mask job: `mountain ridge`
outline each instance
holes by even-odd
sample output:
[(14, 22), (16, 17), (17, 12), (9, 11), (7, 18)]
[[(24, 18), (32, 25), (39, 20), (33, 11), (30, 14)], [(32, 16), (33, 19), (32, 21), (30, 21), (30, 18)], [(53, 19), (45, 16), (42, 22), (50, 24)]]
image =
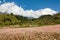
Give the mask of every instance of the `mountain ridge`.
[(15, 25), (19, 25), (19, 27), (29, 27), (38, 26), (49, 25), (53, 25), (60, 24), (60, 13), (58, 13), (54, 15), (44, 15), (38, 18), (34, 18), (30, 19), (30, 18), (18, 15), (14, 15), (13, 13), (9, 14), (5, 13), (0, 13), (0, 26), (6, 26)]

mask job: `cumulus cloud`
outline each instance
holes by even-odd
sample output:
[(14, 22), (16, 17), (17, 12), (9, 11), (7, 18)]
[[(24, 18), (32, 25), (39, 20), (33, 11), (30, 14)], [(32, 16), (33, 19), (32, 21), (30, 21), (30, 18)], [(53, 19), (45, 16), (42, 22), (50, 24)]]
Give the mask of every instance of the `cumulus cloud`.
[(26, 17), (38, 18), (43, 15), (53, 15), (57, 13), (58, 12), (53, 10), (49, 8), (48, 8), (37, 10), (35, 11), (31, 9), (32, 10), (24, 10), (20, 5), (20, 7), (16, 5), (15, 4), (14, 2), (10, 3), (10, 2), (2, 4), (0, 6), (0, 12), (4, 13), (5, 12), (10, 13), (8, 14), (13, 13), (15, 15), (20, 15)]

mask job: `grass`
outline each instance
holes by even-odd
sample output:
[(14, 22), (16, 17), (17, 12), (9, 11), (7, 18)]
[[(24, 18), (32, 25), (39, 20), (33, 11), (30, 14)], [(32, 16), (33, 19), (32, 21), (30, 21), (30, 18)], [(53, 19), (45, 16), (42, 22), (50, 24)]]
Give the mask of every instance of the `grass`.
[[(34, 31), (33, 33), (27, 32), (26, 32), (23, 34), (20, 33), (14, 34), (15, 33), (11, 34), (5, 33), (1, 34), (0, 32), (0, 40), (60, 40), (60, 33), (50, 32), (38, 32)], [(29, 33), (29, 34), (28, 35), (28, 33)]]

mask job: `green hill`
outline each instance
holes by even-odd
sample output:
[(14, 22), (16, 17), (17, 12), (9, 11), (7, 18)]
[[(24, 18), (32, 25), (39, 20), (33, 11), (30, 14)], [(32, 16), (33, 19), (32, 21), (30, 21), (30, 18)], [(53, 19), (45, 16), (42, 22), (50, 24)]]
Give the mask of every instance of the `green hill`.
[(0, 25), (13, 25), (17, 23), (18, 22), (17, 18), (13, 15), (7, 14), (0, 14)]
[(10, 14), (4, 13), (0, 13), (0, 26), (6, 26), (15, 25), (19, 25), (21, 27), (27, 27), (38, 26), (47, 25), (51, 25), (60, 24), (60, 13), (53, 15), (54, 16), (48, 15), (44, 15), (38, 18), (29, 19), (29, 18), (17, 15), (13, 15), (12, 13)]

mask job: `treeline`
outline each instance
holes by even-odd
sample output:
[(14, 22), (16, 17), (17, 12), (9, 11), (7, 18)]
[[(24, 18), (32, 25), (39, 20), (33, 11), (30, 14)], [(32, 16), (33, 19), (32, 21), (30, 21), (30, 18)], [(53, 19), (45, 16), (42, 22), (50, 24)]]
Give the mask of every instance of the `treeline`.
[(18, 25), (22, 27), (22, 26), (27, 27), (38, 26), (47, 25), (51, 25), (60, 24), (60, 13), (53, 15), (54, 16), (48, 15), (44, 15), (38, 18), (32, 18), (32, 19), (18, 15), (13, 15), (13, 13), (9, 14), (5, 13), (0, 13), (0, 26), (4, 26), (9, 25), (7, 26), (12, 25)]

